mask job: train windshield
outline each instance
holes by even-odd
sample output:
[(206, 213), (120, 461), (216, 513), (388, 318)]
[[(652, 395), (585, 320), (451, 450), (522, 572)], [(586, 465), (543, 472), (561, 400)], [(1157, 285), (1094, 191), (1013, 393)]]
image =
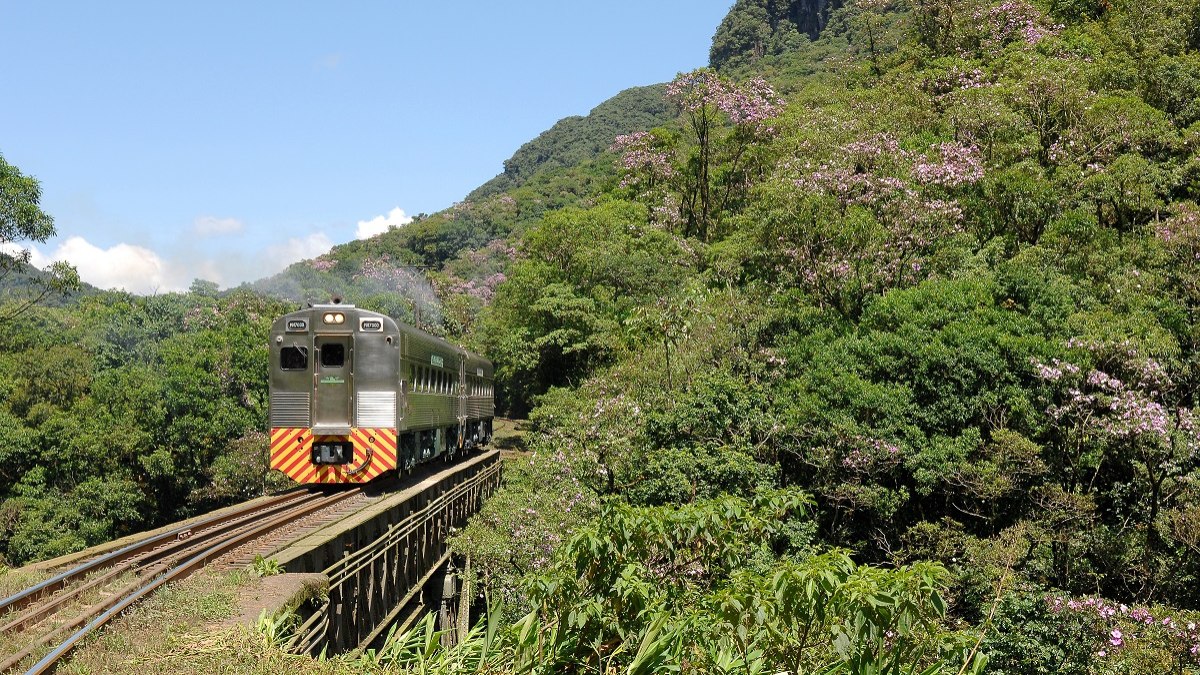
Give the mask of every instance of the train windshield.
[(280, 350), (280, 366), (282, 370), (305, 370), (308, 366), (308, 349), (305, 347), (291, 346), (293, 347), (285, 347)]
[(339, 368), (343, 366), (345, 361), (345, 349), (343, 345), (339, 344), (326, 344), (321, 346), (320, 353), (321, 366), (326, 367)]

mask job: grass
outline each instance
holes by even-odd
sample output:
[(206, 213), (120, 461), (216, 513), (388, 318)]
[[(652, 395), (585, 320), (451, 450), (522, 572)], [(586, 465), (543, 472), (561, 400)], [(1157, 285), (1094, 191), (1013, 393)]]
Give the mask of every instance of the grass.
[(132, 675), (206, 675), (312, 673), (316, 675), (360, 675), (368, 671), (349, 658), (320, 661), (283, 652), (264, 634), (248, 626), (227, 624), (239, 610), (238, 597), (245, 594), (260, 580), (249, 568), (222, 574), (204, 572), (179, 583), (172, 584), (114, 621), (98, 636), (76, 651), (69, 662), (58, 668), (58, 673)]
[(0, 598), (6, 598), (31, 586), (53, 576), (47, 572), (26, 570), (22, 568), (10, 568), (0, 565)]
[(506, 452), (523, 452), (527, 450), (526, 436), (530, 433), (525, 429), (528, 423), (522, 420), (512, 420), (500, 418), (495, 418), (493, 425), (493, 435), (491, 446)]
[(288, 667), (286, 659), (295, 658), (272, 650), (251, 628), (238, 626), (216, 629), (211, 628), (234, 615), (238, 607), (238, 594), (258, 580), (248, 569), (224, 574), (201, 573), (182, 582), (170, 585), (112, 622), (100, 635), (75, 651), (70, 661), (58, 669), (60, 673), (107, 673), (137, 675), (152, 673), (275, 673), (292, 672), (298, 664)]

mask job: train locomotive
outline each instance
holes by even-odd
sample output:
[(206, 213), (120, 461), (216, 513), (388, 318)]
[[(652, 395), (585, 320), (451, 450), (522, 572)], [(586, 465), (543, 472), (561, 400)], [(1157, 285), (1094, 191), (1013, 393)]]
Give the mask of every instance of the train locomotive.
[(270, 466), (297, 482), (314, 484), (365, 483), (389, 471), (409, 472), (418, 464), (488, 444), (492, 434), (494, 369), (489, 360), (388, 316), (335, 302), (288, 313), (274, 321), (270, 334), (269, 418), (270, 422)]

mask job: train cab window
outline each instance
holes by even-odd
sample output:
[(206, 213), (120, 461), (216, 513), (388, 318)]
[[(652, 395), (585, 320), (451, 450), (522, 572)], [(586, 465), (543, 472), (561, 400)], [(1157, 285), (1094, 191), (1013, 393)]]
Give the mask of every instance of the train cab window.
[(345, 349), (344, 345), (338, 344), (324, 344), (320, 350), (320, 361), (322, 367), (337, 368), (343, 367), (345, 362)]
[(291, 346), (280, 349), (280, 368), (283, 370), (306, 370), (308, 366), (308, 349), (305, 347)]

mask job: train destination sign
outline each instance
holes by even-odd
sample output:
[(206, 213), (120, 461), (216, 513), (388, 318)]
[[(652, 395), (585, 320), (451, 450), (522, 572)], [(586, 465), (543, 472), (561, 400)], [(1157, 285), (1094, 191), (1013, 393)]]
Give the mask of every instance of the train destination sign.
[(366, 332), (377, 332), (382, 331), (383, 325), (381, 320), (373, 319), (363, 319), (360, 323), (360, 330)]
[(444, 367), (444, 360), (442, 356), (434, 354), (430, 358), (431, 365), (439, 368)]
[(286, 325), (286, 330), (289, 332), (306, 332), (308, 328), (308, 324), (306, 319), (289, 319)]

